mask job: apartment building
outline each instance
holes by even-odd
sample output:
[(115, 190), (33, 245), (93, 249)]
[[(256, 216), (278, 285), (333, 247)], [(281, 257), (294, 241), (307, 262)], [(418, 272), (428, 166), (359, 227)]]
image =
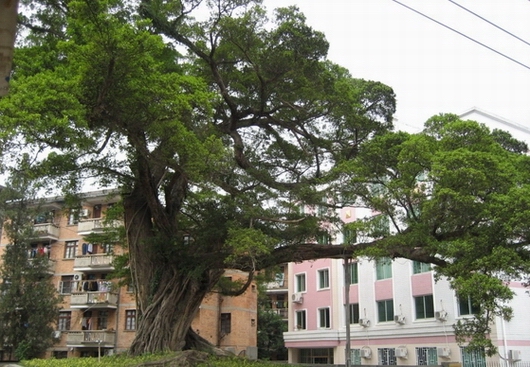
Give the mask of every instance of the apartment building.
[[(284, 335), (289, 352), (289, 361), (303, 363), (325, 363), (344, 364), (346, 359), (346, 312), (349, 312), (350, 323), (351, 353), (350, 357), (352, 365), (439, 365), (443, 362), (459, 362), (466, 366), (485, 366), (486, 359), (483, 354), (466, 352), (456, 342), (451, 325), (459, 319), (472, 316), (473, 306), (469, 299), (459, 300), (445, 281), (435, 282), (431, 270), (424, 264), (398, 259), (392, 262), (374, 262), (360, 259), (352, 264), (349, 305), (346, 310), (344, 294), (344, 263), (338, 260), (319, 260), (312, 263), (293, 264), (293, 280), (303, 289), (305, 280), (306, 292), (293, 288), (289, 331)], [(498, 317), (490, 337), (499, 348), (499, 355), (489, 360), (498, 361), (507, 361), (509, 365), (522, 359), (528, 360), (530, 356), (530, 335), (525, 315), (529, 312), (528, 296), (520, 283), (511, 285), (516, 294), (514, 302), (515, 317), (508, 323)]]
[[(491, 339), (498, 348), (498, 355), (488, 358), (482, 353), (465, 351), (456, 341), (452, 326), (457, 320), (472, 317), (475, 307), (469, 299), (459, 299), (445, 278), (436, 282), (430, 265), (402, 259), (373, 261), (360, 257), (349, 264), (347, 274), (344, 260), (326, 259), (288, 264), (289, 327), (284, 336), (289, 353), (289, 362), (313, 364), (345, 364), (348, 358), (352, 365), (439, 365), (445, 362), (459, 362), (465, 367), (484, 367), (488, 361), (498, 362), (500, 366), (514, 366), (517, 362), (530, 360), (530, 323), (527, 316), (530, 312), (528, 289), (520, 282), (512, 282), (508, 285), (515, 295), (510, 305), (514, 311), (514, 316), (509, 322), (497, 317), (492, 327)], [(470, 119), (483, 123), (491, 129), (499, 129), (510, 132), (514, 137), (530, 144), (530, 129), (477, 108), (472, 108), (459, 115), (463, 119)], [(352, 208), (342, 208), (337, 214), (344, 224), (374, 214), (370, 209)], [(351, 353), (346, 356), (346, 319), (349, 319)], [(349, 234), (340, 232), (330, 243), (343, 244), (343, 237)], [(346, 278), (350, 284), (346, 293)]]
[[(47, 199), (42, 206), (42, 214), (34, 219), (34, 227), (37, 235), (28, 251), (28, 257), (45, 256), (49, 259), (50, 279), (64, 299), (57, 320), (55, 335), (56, 343), (48, 352), (48, 356), (59, 358), (83, 357), (114, 354), (126, 351), (135, 337), (137, 311), (133, 289), (129, 287), (119, 287), (116, 280), (108, 276), (113, 269), (113, 258), (124, 251), (122, 247), (98, 243), (89, 243), (84, 237), (90, 234), (103, 232), (106, 226), (121, 225), (120, 222), (108, 223), (104, 221), (106, 211), (119, 200), (119, 196), (111, 191), (103, 190), (82, 194), (82, 208), (77, 212), (66, 209), (64, 199), (60, 197)], [(236, 297), (226, 297), (220, 294), (211, 294), (206, 297), (192, 325), (197, 332), (213, 344), (236, 354), (252, 357), (257, 356), (257, 289), (253, 284), (243, 295)], [(227, 270), (225, 275), (235, 280), (245, 279), (247, 274), (234, 270)], [(4, 235), (0, 243), (0, 256), (9, 240)], [(3, 359), (13, 359), (10, 355), (5, 354)]]

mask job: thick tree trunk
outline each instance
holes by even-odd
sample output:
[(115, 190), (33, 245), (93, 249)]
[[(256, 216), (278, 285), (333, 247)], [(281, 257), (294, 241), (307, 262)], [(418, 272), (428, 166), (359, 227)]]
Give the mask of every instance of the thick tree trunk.
[(170, 350), (181, 350), (185, 348), (205, 349), (208, 343), (191, 330), (191, 324), (205, 295), (213, 288), (223, 273), (223, 269), (204, 269), (192, 272), (193, 267), (183, 265), (179, 260), (178, 248), (175, 244), (175, 239), (168, 238), (167, 233), (160, 239), (160, 234), (153, 228), (156, 219), (152, 218), (147, 202), (137, 191), (124, 200), (131, 272), (137, 293), (137, 327), (136, 336), (130, 348), (130, 353), (134, 355)]

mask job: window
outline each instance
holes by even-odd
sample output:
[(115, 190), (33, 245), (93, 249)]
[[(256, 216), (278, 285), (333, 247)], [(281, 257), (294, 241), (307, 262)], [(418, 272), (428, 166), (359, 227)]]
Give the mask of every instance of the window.
[(381, 322), (393, 321), (394, 319), (393, 300), (385, 300), (383, 301), (379, 301), (377, 302), (378, 314), (378, 321)]
[(60, 311), (59, 314), (57, 325), (57, 330), (65, 331), (70, 330), (71, 324), (71, 312), (69, 311)]
[(417, 274), (432, 271), (431, 264), (430, 264), (417, 261), (413, 261), (413, 274)]
[(349, 278), (350, 284), (356, 284), (359, 282), (358, 269), (358, 263), (356, 262), (350, 262), (349, 265), (349, 274), (350, 280)]
[(296, 311), (296, 330), (305, 330), (306, 328), (306, 311), (304, 310), (300, 310), (302, 311)]
[(346, 225), (346, 226), (343, 227), (343, 243), (346, 244), (355, 244), (357, 241), (357, 234), (355, 230), (350, 227)]
[(114, 245), (112, 244), (104, 243), (100, 245), (102, 246), (103, 253), (110, 254), (114, 253), (113, 252), (113, 249)]
[(126, 310), (125, 318), (126, 316), (125, 323), (125, 330), (136, 330), (136, 310)]
[(59, 293), (62, 294), (68, 294), (72, 293), (72, 290), (75, 290), (77, 284), (78, 283), (73, 281), (74, 277), (75, 276), (72, 275), (68, 276), (61, 276), (61, 279), (59, 287)]
[(318, 289), (326, 289), (330, 287), (329, 280), (329, 269), (323, 269), (318, 271), (319, 285)]
[(434, 308), (433, 295), (426, 295), (414, 297), (415, 302), (416, 314), (416, 319), (434, 318)]
[(231, 331), (231, 313), (221, 313), (220, 322), (221, 335), (225, 335), (230, 333)]
[(395, 354), (395, 348), (379, 348), (378, 351), (379, 365), (396, 365), (397, 363), (396, 357)]
[(295, 276), (296, 280), (296, 292), (305, 292), (306, 290), (306, 278), (305, 274), (298, 274)]
[(434, 365), (438, 366), (437, 348), (435, 347), (417, 347), (416, 350), (417, 361), (416, 362), (417, 365), (425, 365), (434, 366)]
[(350, 324), (358, 324), (359, 322), (360, 317), (359, 308), (359, 304), (357, 303), (353, 304), (350, 304), (349, 306), (349, 310)]
[(331, 327), (330, 318), (330, 309), (326, 307), (327, 308), (322, 308), (318, 310), (319, 318), (319, 327), (322, 328), (329, 328)]
[(350, 352), (351, 353), (350, 355), (351, 365), (354, 366), (359, 366), (362, 364), (361, 355), (361, 349), (351, 349)]
[(380, 215), (375, 216), (372, 220), (372, 224), (373, 226), (371, 236), (375, 238), (379, 238), (387, 236), (390, 234), (390, 221), (388, 216), (380, 214)]
[(64, 258), (68, 259), (72, 259), (75, 258), (77, 251), (77, 241), (68, 241), (66, 242), (65, 243), (65, 253)]
[(463, 316), (464, 315), (472, 315), (476, 314), (480, 312), (480, 307), (475, 303), (477, 302), (472, 301), (471, 297), (467, 296), (469, 297), (458, 297), (459, 315)]
[(104, 330), (108, 328), (108, 318), (109, 314), (108, 311), (100, 311), (98, 312), (97, 325), (97, 330)]
[(67, 224), (70, 225), (74, 225), (78, 223), (79, 219), (79, 210), (77, 209), (71, 209), (68, 216)]
[(326, 233), (322, 233), (317, 236), (317, 243), (322, 245), (326, 245), (331, 244), (331, 239), (330, 235)]
[(376, 279), (378, 280), (387, 279), (392, 277), (392, 261), (390, 258), (386, 257), (385, 258), (381, 258), (376, 260)]
[(299, 349), (299, 363), (308, 364), (334, 364), (334, 358), (333, 360), (334, 350), (331, 348), (315, 348), (313, 349)]

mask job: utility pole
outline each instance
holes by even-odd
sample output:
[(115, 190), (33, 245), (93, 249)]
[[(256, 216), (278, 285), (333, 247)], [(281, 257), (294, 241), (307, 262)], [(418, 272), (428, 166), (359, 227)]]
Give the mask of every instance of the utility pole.
[(345, 363), (346, 361), (345, 367), (351, 367), (351, 351), (350, 320), (350, 299), (349, 301), (351, 279), (350, 278), (350, 258), (347, 254), (344, 257), (345, 289), (344, 295), (345, 299), (345, 306), (346, 338), (345, 359)]
[(8, 93), (12, 62), (13, 56), (13, 52), (16, 34), (18, 4), (19, 0), (0, 0), (0, 98)]

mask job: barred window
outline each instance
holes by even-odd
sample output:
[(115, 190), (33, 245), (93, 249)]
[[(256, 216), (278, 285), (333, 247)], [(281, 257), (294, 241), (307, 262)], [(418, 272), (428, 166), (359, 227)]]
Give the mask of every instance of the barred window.
[(126, 310), (126, 317), (125, 330), (136, 330), (136, 310)]

